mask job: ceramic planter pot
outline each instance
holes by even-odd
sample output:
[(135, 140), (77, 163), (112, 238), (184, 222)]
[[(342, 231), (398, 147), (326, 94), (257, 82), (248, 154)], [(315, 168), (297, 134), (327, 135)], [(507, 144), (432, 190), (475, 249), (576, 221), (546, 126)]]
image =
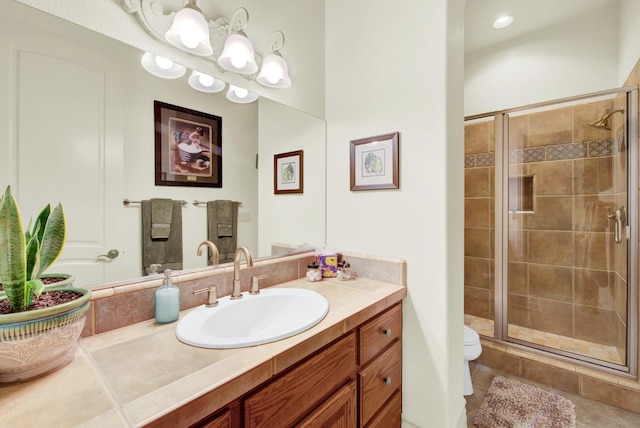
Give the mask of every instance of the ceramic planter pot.
[(40, 275), (40, 279), (53, 278), (64, 278), (66, 279), (47, 285), (47, 288), (60, 288), (72, 286), (73, 282), (75, 281), (75, 277), (69, 274), (53, 273), (44, 274)]
[(84, 294), (80, 298), (63, 304), (46, 308), (9, 314), (0, 315), (0, 384), (23, 382), (49, 373), (66, 365), (74, 359), (77, 346), (78, 339), (83, 328), (90, 303), (91, 291), (85, 289), (69, 287), (68, 290), (80, 292)]
[[(47, 285), (47, 288), (63, 288), (71, 286), (75, 280), (74, 276), (70, 274), (65, 274), (52, 273), (48, 274), (44, 274), (39, 277), (42, 278), (64, 278), (64, 280), (59, 281), (49, 285)], [(0, 300), (4, 299), (6, 296), (5, 290), (0, 289)]]

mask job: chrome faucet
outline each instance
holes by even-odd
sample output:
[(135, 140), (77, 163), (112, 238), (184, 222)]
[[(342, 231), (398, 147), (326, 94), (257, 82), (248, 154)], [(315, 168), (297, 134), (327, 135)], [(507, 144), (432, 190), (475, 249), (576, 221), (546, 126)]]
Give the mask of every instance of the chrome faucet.
[(251, 254), (246, 247), (239, 247), (236, 251), (234, 257), (234, 271), (233, 290), (230, 299), (238, 299), (242, 298), (241, 290), (240, 271), (240, 255), (244, 253), (245, 258), (247, 262), (247, 267), (253, 267), (253, 262)]
[(197, 255), (200, 256), (202, 255), (202, 251), (204, 247), (208, 247), (210, 250), (212, 254), (212, 264), (215, 265), (219, 264), (219, 251), (215, 244), (210, 241), (206, 240), (199, 244), (197, 251)]

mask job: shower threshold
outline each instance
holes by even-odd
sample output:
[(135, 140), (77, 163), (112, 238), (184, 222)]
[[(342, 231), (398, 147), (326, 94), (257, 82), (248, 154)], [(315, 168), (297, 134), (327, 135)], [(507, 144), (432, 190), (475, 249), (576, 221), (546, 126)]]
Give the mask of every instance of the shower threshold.
[[(620, 349), (614, 346), (610, 346), (564, 336), (552, 333), (544, 332), (520, 326), (509, 324), (508, 329), (509, 337), (536, 344), (593, 358), (615, 364), (623, 365), (624, 349)], [(481, 335), (494, 338), (494, 321), (476, 316), (465, 314), (464, 324), (471, 328)]]

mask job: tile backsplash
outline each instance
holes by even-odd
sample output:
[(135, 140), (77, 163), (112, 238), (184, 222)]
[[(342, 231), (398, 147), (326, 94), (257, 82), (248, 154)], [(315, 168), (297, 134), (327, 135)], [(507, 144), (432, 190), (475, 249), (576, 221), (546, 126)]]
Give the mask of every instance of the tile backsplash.
[[(138, 281), (107, 284), (93, 288), (91, 302), (82, 336), (86, 337), (154, 318), (154, 292), (162, 283), (162, 274), (151, 277), (142, 278)], [(229, 263), (218, 266), (200, 269), (182, 273), (178, 271), (174, 272), (174, 283), (179, 287), (181, 310), (192, 308), (206, 303), (207, 293), (193, 294), (194, 291), (216, 285), (219, 297), (231, 294), (233, 279), (233, 265)], [(307, 266), (315, 257), (313, 252), (295, 254), (256, 260), (252, 268), (243, 267), (241, 271), (242, 291), (248, 291), (252, 276), (271, 274), (260, 281), (261, 287), (267, 287), (305, 277)], [(382, 257), (356, 253), (341, 252), (338, 258), (348, 260), (356, 276), (402, 285), (406, 285), (406, 262), (400, 258)]]

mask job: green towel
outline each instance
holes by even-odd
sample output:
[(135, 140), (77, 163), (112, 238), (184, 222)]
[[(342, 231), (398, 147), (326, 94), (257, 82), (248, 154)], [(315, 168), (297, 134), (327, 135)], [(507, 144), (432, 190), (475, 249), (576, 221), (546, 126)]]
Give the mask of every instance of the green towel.
[(237, 226), (238, 208), (241, 203), (228, 200), (207, 201), (207, 233), (208, 239), (215, 244), (219, 251), (220, 255), (220, 263), (233, 261), (237, 245)]
[(172, 209), (170, 227), (168, 228), (169, 232), (167, 239), (153, 239), (152, 235), (152, 204), (150, 200), (143, 200), (141, 203), (142, 227), (142, 271), (143, 275), (147, 275), (152, 264), (158, 264), (162, 265), (158, 271), (161, 272), (166, 269), (179, 270), (183, 269), (182, 226), (182, 201), (170, 200)]
[(150, 199), (151, 213), (151, 239), (156, 240), (160, 239), (165, 240), (169, 238), (171, 229), (173, 206), (173, 201), (170, 199)]

